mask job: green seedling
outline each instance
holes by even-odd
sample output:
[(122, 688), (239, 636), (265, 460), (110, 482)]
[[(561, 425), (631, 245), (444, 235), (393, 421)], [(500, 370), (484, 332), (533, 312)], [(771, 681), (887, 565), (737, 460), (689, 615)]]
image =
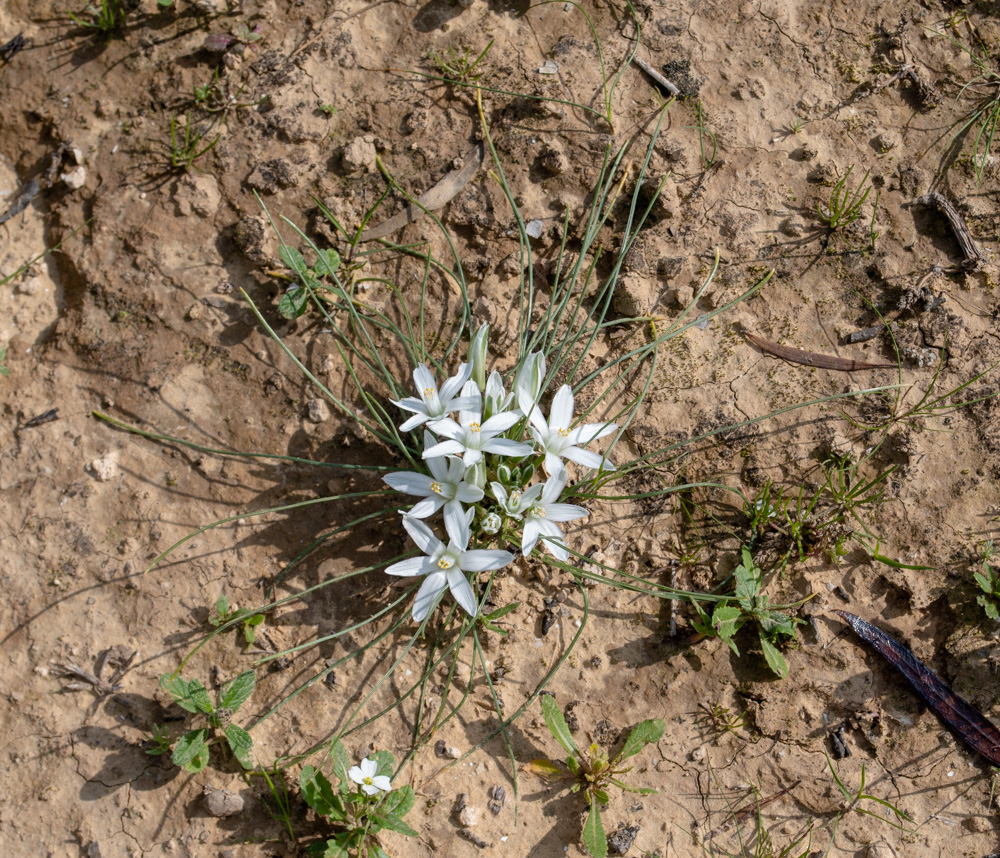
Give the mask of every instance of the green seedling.
[[(709, 170), (716, 162), (718, 145), (716, 135), (707, 129), (704, 119), (700, 98), (696, 103), (696, 117), (697, 125), (684, 127), (698, 130), (702, 170)], [(711, 153), (708, 152), (708, 141), (711, 145)]]
[(125, 23), (126, 11), (121, 0), (100, 0), (99, 4), (89, 3), (80, 14), (68, 13), (69, 17), (79, 26), (103, 34), (109, 41), (115, 32), (120, 31)]
[(321, 103), (318, 109), (328, 117), (333, 117), (338, 112), (336, 107), (331, 103)]
[(337, 251), (332, 249), (318, 251), (315, 266), (308, 267), (301, 252), (283, 243), (279, 249), (279, 256), (282, 261), (296, 276), (300, 282), (291, 285), (279, 301), (278, 310), (281, 316), (289, 320), (297, 318), (306, 312), (310, 293), (318, 294), (324, 291), (323, 278), (332, 278), (340, 267), (341, 259)]
[(474, 83), (480, 80), (485, 72), (481, 70), (477, 70), (495, 42), (492, 38), (485, 48), (478, 55), (473, 58), (469, 49), (458, 51), (454, 47), (449, 47), (446, 52), (429, 51), (428, 58), (436, 67), (441, 74), (449, 83), (464, 84)]
[(236, 605), (229, 606), (227, 597), (223, 594), (218, 599), (215, 606), (216, 615), (209, 618), (209, 622), (215, 629), (240, 622), (243, 637), (247, 645), (254, 643), (256, 627), (262, 624), (264, 620), (264, 615), (260, 613), (255, 613), (247, 609), (238, 609)]
[[(866, 781), (865, 765), (862, 763), (860, 785), (857, 791), (852, 793), (839, 777), (828, 754), (826, 758), (831, 772), (838, 788), (846, 800), (847, 805), (838, 817), (838, 821), (841, 816), (852, 811), (886, 822), (893, 827), (902, 830), (907, 830), (905, 823), (913, 823), (912, 819), (906, 814), (887, 801), (870, 794), (865, 793)], [(894, 819), (889, 819), (881, 813), (877, 813), (860, 806), (862, 802), (874, 802), (893, 813)]]
[(273, 802), (273, 808), (264, 795), (260, 796), (261, 802), (269, 816), (282, 825), (289, 837), (293, 842), (297, 841), (293, 823), (293, 806), (292, 795), (288, 788), (283, 771), (276, 765), (270, 772), (265, 768), (260, 769), (260, 774), (265, 780)]
[(170, 124), (170, 164), (173, 169), (187, 172), (196, 162), (214, 148), (222, 136), (217, 134), (209, 143), (204, 143), (205, 133), (198, 129), (185, 115), (182, 129), (176, 114), (172, 117)]
[(7, 350), (6, 348), (0, 348), (0, 375), (5, 377), (9, 375), (9, 368), (6, 366)]
[[(853, 165), (832, 188), (828, 205), (825, 210), (817, 203), (817, 213), (820, 220), (831, 232), (855, 222), (861, 215), (861, 208), (873, 188), (869, 181), (869, 171), (866, 171), (861, 181), (856, 189), (851, 189), (847, 184), (853, 169)], [(877, 191), (875, 201), (876, 210), (880, 192)]]
[(1000, 573), (991, 562), (994, 555), (994, 545), (992, 541), (988, 541), (980, 547), (980, 563), (983, 569), (974, 573), (974, 577), (982, 592), (977, 598), (977, 603), (982, 607), (989, 618), (995, 621), (1000, 621)]
[(496, 621), (515, 610), (520, 606), (520, 602), (515, 602), (485, 614), (480, 614), (478, 620), (481, 627), (485, 630), (494, 632), (504, 637), (508, 637), (508, 631), (496, 624)]
[(579, 750), (559, 706), (550, 695), (542, 695), (541, 700), (543, 716), (550, 731), (569, 755), (565, 761), (566, 771), (558, 764), (546, 759), (536, 759), (527, 766), (534, 773), (550, 781), (572, 781), (571, 793), (584, 792), (590, 806), (581, 837), (585, 849), (595, 858), (607, 858), (608, 844), (599, 810), (609, 802), (608, 790), (612, 785), (623, 791), (648, 795), (656, 793), (654, 789), (632, 787), (621, 781), (619, 776), (630, 771), (632, 767), (621, 767), (623, 761), (641, 752), (646, 745), (658, 742), (665, 730), (665, 722), (659, 718), (643, 721), (634, 728), (627, 738), (621, 751), (612, 759), (596, 743), (591, 744), (585, 755)]
[[(245, 770), (254, 768), (255, 762), (252, 756), (253, 742), (248, 732), (232, 722), (232, 717), (252, 694), (255, 687), (255, 673), (249, 669), (221, 688), (213, 705), (205, 686), (198, 680), (187, 681), (177, 675), (165, 674), (160, 677), (160, 687), (169, 693), (176, 703), (186, 711), (206, 716), (208, 726), (189, 731), (179, 738), (173, 746), (172, 761), (187, 772), (196, 773), (205, 768), (209, 761), (211, 742), (216, 741), (212, 734), (219, 730), (239, 763)], [(153, 746), (146, 752), (155, 755), (164, 754), (169, 748), (165, 739), (165, 732), (154, 729)]]
[(303, 767), (300, 778), (301, 795), (308, 805), (337, 829), (333, 836), (309, 845), (306, 854), (328, 858), (346, 858), (350, 853), (363, 858), (389, 858), (378, 839), (379, 832), (387, 829), (413, 838), (420, 835), (402, 819), (414, 806), (416, 795), (412, 787), (408, 785), (392, 790), (390, 778), (395, 768), (395, 758), (387, 751), (377, 751), (359, 765), (348, 769), (349, 759), (343, 746), (338, 739), (333, 743), (330, 754), (336, 786), (318, 769), (312, 766)]
[(745, 725), (745, 713), (735, 713), (719, 704), (711, 706), (700, 702), (701, 711), (696, 719), (699, 724), (709, 732), (719, 736), (737, 731)]
[(777, 609), (785, 606), (772, 607), (768, 598), (762, 593), (763, 575), (761, 568), (754, 561), (748, 548), (744, 547), (742, 551), (742, 563), (733, 571), (736, 583), (734, 596), (717, 602), (710, 617), (698, 601), (693, 602), (698, 615), (692, 625), (700, 637), (717, 637), (725, 641), (736, 655), (741, 655), (734, 639), (741, 627), (750, 621), (757, 626), (759, 639), (767, 663), (771, 670), (781, 678), (785, 678), (789, 671), (787, 663), (777, 646), (781, 640), (795, 638), (795, 625), (802, 622)]

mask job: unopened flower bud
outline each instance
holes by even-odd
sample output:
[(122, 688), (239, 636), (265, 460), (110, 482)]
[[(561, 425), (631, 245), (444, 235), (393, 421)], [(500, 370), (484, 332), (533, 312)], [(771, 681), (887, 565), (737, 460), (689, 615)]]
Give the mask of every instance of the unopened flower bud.
[(468, 354), (468, 363), (472, 366), (471, 377), (482, 393), (486, 387), (486, 371), (487, 341), (489, 330), (489, 323), (483, 323), (471, 339)]
[(464, 480), (468, 484), (484, 490), (486, 485), (486, 472), (484, 460), (481, 459), (466, 469)]
[(515, 390), (522, 392), (535, 403), (539, 399), (546, 373), (546, 364), (544, 354), (540, 352), (532, 352), (524, 360), (515, 377)]
[(506, 486), (510, 484), (512, 476), (512, 472), (509, 466), (505, 464), (500, 464), (497, 468), (497, 477), (500, 482)]

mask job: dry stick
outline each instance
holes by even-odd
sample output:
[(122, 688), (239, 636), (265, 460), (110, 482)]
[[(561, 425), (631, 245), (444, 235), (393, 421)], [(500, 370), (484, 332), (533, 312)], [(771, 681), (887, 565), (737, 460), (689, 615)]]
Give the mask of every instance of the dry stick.
[(870, 363), (815, 353), (788, 346), (784, 346), (757, 336), (748, 332), (743, 332), (747, 339), (763, 351), (785, 360), (795, 363), (820, 368), (848, 372), (879, 368), (898, 368), (896, 363)]
[(681, 91), (677, 86), (637, 55), (631, 60), (658, 84), (668, 91), (672, 95), (676, 97), (681, 96)]
[(931, 192), (912, 201), (909, 205), (921, 205), (935, 208), (945, 216), (951, 227), (961, 248), (964, 258), (961, 267), (968, 270), (979, 269), (986, 260), (985, 254), (978, 247), (966, 225), (964, 220), (948, 199), (936, 192)]

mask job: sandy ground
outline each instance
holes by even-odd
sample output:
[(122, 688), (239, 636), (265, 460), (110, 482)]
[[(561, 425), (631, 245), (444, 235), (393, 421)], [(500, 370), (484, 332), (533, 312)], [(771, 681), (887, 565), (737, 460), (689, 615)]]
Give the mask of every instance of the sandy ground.
[[(350, 381), (317, 316), (280, 320), (277, 243), (262, 226), (260, 203), (322, 237), (316, 199), (353, 225), (386, 187), (375, 154), (410, 194), (426, 192), (482, 135), (472, 93), (411, 73), (438, 74), (427, 53), (490, 49), (482, 65), (486, 116), (521, 213), (545, 226), (533, 247), (543, 292), (565, 212), (579, 225), (608, 144), (646, 146), (662, 97), (639, 68), (623, 65), (637, 30), (622, 4), (584, 1), (602, 52), (581, 10), (567, 4), (298, 2), (137, 4), (121, 36), (107, 40), (74, 24), (57, 1), (0, 4), (0, 43), (22, 33), (29, 43), (0, 67), (0, 211), (36, 176), (40, 186), (27, 208), (0, 225), (0, 277), (60, 245), (0, 289), (0, 340), (10, 374), (0, 380), (0, 540), (3, 754), (0, 836), (7, 856), (269, 856), (298, 854), (267, 808), (267, 789), (220, 758), (193, 777), (142, 750), (155, 724), (184, 729), (158, 683), (202, 637), (219, 594), (242, 606), (261, 605), (274, 578), (314, 537), (366, 510), (345, 500), (257, 518), (243, 513), (368, 487), (363, 479), (288, 461), (228, 458), (131, 435), (93, 417), (94, 412), (210, 447), (334, 461), (388, 463), (387, 453), (331, 408), (259, 324), (238, 292), (244, 289), (298, 358), (340, 395)], [(881, 554), (914, 569), (886, 565), (848, 535), (840, 557), (820, 539), (768, 584), (773, 602), (808, 597), (786, 680), (773, 677), (750, 636), (736, 658), (719, 640), (688, 645), (690, 610), (603, 586), (587, 588), (590, 614), (578, 644), (546, 687), (571, 716), (578, 741), (610, 744), (642, 718), (663, 717), (668, 730), (626, 778), (656, 795), (612, 795), (604, 826), (639, 828), (629, 855), (775, 854), (813, 828), (794, 856), (986, 856), (1000, 849), (991, 769), (926, 710), (900, 677), (850, 633), (831, 610), (851, 610), (894, 634), (988, 716), (999, 719), (997, 629), (975, 603), (976, 549), (997, 534), (1000, 439), (992, 400), (946, 413), (909, 413), (928, 389), (944, 395), (1000, 360), (996, 323), (997, 168), (991, 152), (977, 184), (970, 136), (955, 138), (973, 98), (955, 96), (979, 72), (957, 43), (1000, 55), (994, 3), (884, 2), (666, 2), (637, 4), (641, 57), (700, 96), (701, 120), (719, 147), (708, 170), (700, 150), (695, 98), (670, 106), (649, 169), (665, 190), (621, 279), (622, 311), (671, 319), (702, 283), (717, 248), (722, 266), (696, 311), (711, 312), (775, 269), (761, 293), (663, 348), (648, 403), (622, 443), (629, 456), (816, 398), (902, 381), (905, 398), (884, 433), (859, 425), (887, 420), (876, 398), (797, 411), (691, 444), (666, 479), (719, 482), (753, 495), (769, 480), (790, 494), (821, 481), (820, 463), (835, 455), (859, 462), (859, 480), (892, 467), (885, 503), (862, 514)], [(578, 856), (583, 803), (522, 769), (533, 758), (559, 754), (535, 702), (510, 730), (519, 792), (507, 748), (496, 738), (450, 767), (437, 744), (468, 752), (497, 727), (488, 688), (470, 649), (459, 656), (459, 678), (478, 672), (469, 700), (398, 775), (416, 789), (418, 841), (387, 837), (391, 854)], [(634, 575), (706, 590), (735, 565), (746, 518), (729, 493), (693, 493), (692, 504), (593, 505), (591, 525), (571, 531), (571, 543)], [(366, 638), (307, 646), (280, 663), (259, 660), (359, 622), (400, 590), (376, 571), (271, 611), (251, 648), (231, 634), (214, 639), (188, 662), (184, 675), (216, 684), (257, 663), (258, 683), (247, 724)], [(566, 650), (582, 617), (582, 595), (570, 576), (530, 561), (500, 580), (498, 603), (521, 602), (483, 656), (509, 713), (521, 705)], [(456, 237), (477, 318), (493, 322), (495, 359), (508, 357), (520, 310), (512, 212), (485, 167), (438, 215)], [(331, 736), (409, 640), (407, 624), (364, 657), (314, 684), (252, 731), (259, 760), (300, 753)], [(374, 522), (330, 541), (280, 581), (277, 599), (399, 553), (403, 542)], [(743, 331), (808, 351), (875, 364), (896, 361), (888, 336), (848, 345), (849, 333), (879, 323), (874, 309), (896, 324), (902, 368), (840, 372), (781, 361), (746, 342)], [(867, 170), (880, 199), (872, 224), (873, 191), (858, 222), (829, 236), (814, 213), (849, 167), (852, 187)], [(825, 757), (839, 728), (852, 755), (835, 763), (844, 783), (895, 805), (911, 817), (901, 831), (880, 818), (845, 809)], [(414, 740), (413, 710), (403, 706), (345, 740), (355, 760), (378, 747), (405, 756)], [(171, 117), (216, 123), (217, 144), (185, 172), (170, 164)], [(114, 646), (139, 652), (117, 689), (67, 690), (66, 664), (89, 670)], [(985, 257), (971, 266), (941, 212), (907, 203), (932, 190), (954, 203)], [(375, 701), (392, 701), (426, 662), (426, 646), (411, 650)], [(235, 817), (213, 817), (202, 796), (206, 787), (234, 791), (246, 801)], [(223, 53), (204, 50), (206, 35), (231, 33), (243, 22), (261, 38)], [(147, 574), (149, 560), (198, 526), (231, 516), (239, 520), (197, 536)], [(605, 355), (643, 342), (649, 325), (632, 324), (596, 346)], [(400, 243), (440, 240), (426, 218), (392, 236)], [(191, 102), (217, 69), (220, 98), (209, 115)], [(293, 795), (295, 832), (306, 840), (323, 830)], [(420, 271), (395, 262), (371, 271), (412, 285)], [(969, 400), (997, 389), (991, 373), (957, 397)], [(429, 305), (445, 318), (454, 299), (438, 284)], [(601, 57), (616, 85), (604, 120)], [(496, 784), (508, 795), (496, 814), (486, 806)], [(755, 829), (754, 794), (774, 852)], [(729, 709), (731, 730), (706, 715), (711, 708)], [(403, 208), (394, 192), (378, 217)]]

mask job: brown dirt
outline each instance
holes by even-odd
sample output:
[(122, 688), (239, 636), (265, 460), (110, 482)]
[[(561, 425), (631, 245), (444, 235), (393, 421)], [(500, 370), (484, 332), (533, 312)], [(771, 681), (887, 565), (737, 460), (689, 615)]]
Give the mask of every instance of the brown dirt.
[[(294, 851), (256, 797), (267, 791), (221, 763), (188, 777), (140, 746), (170, 710), (156, 683), (207, 630), (208, 610), (222, 591), (241, 606), (261, 603), (266, 583), (318, 533), (356, 513), (345, 501), (236, 522), (199, 535), (146, 575), (149, 559), (195, 528), (213, 520), (346, 490), (356, 483), (333, 472), (268, 459), (248, 463), (132, 436), (92, 417), (94, 410), (208, 446), (338, 461), (388, 460), (342, 418), (307, 419), (315, 390), (249, 313), (241, 288), (277, 323), (276, 243), (258, 238), (257, 187), (271, 212), (316, 229), (314, 196), (354, 224), (385, 186), (368, 157), (374, 151), (410, 194), (428, 190), (480, 135), (471, 93), (392, 70), (432, 71), (427, 51), (492, 46), (483, 81), (492, 88), (601, 106), (599, 56), (581, 13), (559, 2), (523, 12), (526, 4), (244, 0), (242, 14), (201, 16), (184, 0), (168, 13), (143, 0), (121, 37), (106, 41), (67, 20), (62, 2), (14, 0), (0, 6), (0, 42), (22, 31), (31, 45), (0, 67), (0, 200), (9, 202), (32, 175), (45, 179), (29, 208), (0, 227), (0, 277), (62, 240), (65, 244), (0, 291), (0, 345), (6, 345), (0, 486), (3, 772), (0, 829), (8, 856), (286, 855)], [(845, 346), (844, 336), (878, 321), (868, 302), (898, 321), (901, 345), (947, 357), (935, 389), (949, 391), (1000, 359), (996, 327), (997, 174), (993, 155), (978, 186), (965, 148), (953, 144), (958, 86), (976, 74), (967, 56), (939, 35), (952, 10), (936, 2), (639, 3), (643, 57), (655, 66), (686, 61), (719, 150), (716, 169), (702, 170), (693, 100), (671, 106), (650, 173), (671, 178), (625, 276), (621, 300), (669, 319), (701, 283), (717, 247), (723, 266), (697, 311), (722, 306), (774, 267), (762, 293), (664, 349), (650, 401), (623, 444), (631, 455), (813, 398), (895, 382), (893, 370), (841, 373), (784, 363), (747, 345), (741, 330), (812, 351), (875, 362), (894, 359), (886, 339)], [(894, 465), (887, 502), (867, 519), (884, 555), (923, 569), (889, 568), (854, 543), (839, 561), (819, 550), (771, 583), (776, 601), (818, 594), (800, 612), (817, 618), (788, 652), (790, 678), (774, 680), (748, 638), (738, 659), (718, 640), (685, 647), (687, 609), (672, 640), (668, 606), (607, 587), (587, 588), (591, 616), (576, 650), (546, 688), (575, 715), (582, 743), (605, 721), (604, 740), (648, 716), (666, 719), (667, 733), (626, 778), (658, 794), (613, 796), (604, 825), (641, 827), (631, 854), (739, 854), (734, 812), (792, 786), (761, 812), (778, 850), (813, 825), (812, 849), (824, 853), (841, 799), (825, 764), (831, 730), (843, 726), (853, 755), (837, 764), (846, 783), (893, 803), (913, 818), (906, 832), (853, 812), (840, 821), (830, 856), (985, 855), (998, 849), (990, 767), (964, 747), (829, 610), (849, 609), (891, 631), (996, 721), (997, 632), (975, 604), (974, 547), (997, 534), (1000, 441), (992, 402), (895, 425), (864, 473)], [(515, 806), (510, 758), (496, 739), (450, 768), (433, 751), (437, 739), (466, 752), (495, 727), (486, 685), (477, 680), (470, 699), (400, 775), (417, 789), (419, 842), (389, 839), (392, 854), (478, 855), (453, 812), (460, 794), (481, 813), (473, 833), (503, 855), (579, 855), (580, 801), (522, 772)], [(576, 107), (489, 93), (485, 108), (521, 212), (547, 226), (535, 249), (542, 265), (554, 258), (563, 210), (581, 217), (607, 142), (645, 144), (659, 100), (647, 77), (629, 66), (613, 94), (614, 126)], [(695, 443), (670, 479), (711, 480), (755, 492), (767, 477), (795, 492), (831, 453), (860, 457), (873, 440), (828, 404)], [(592, 526), (574, 531), (574, 547), (599, 549), (609, 564), (662, 581), (681, 548), (704, 542), (698, 565), (676, 565), (678, 586), (708, 586), (736, 562), (742, 518), (728, 495), (697, 496), (730, 530), (678, 507), (594, 507)], [(508, 640), (493, 639), (484, 658), (507, 671), (498, 689), (510, 713), (532, 692), (574, 635), (583, 605), (570, 577), (529, 562), (502, 579), (499, 603), (520, 600)], [(477, 316), (494, 322), (496, 358), (503, 362), (516, 330), (517, 280), (503, 263), (517, 248), (509, 206), (484, 171), (439, 215), (457, 235)], [(253, 731), (260, 760), (301, 752), (328, 736), (382, 673), (373, 655), (310, 688)], [(263, 649), (283, 650), (361, 620), (399, 589), (379, 572), (280, 608), (260, 629)], [(225, 115), (218, 144), (187, 173), (168, 170), (169, 124), (216, 68), (240, 104)], [(400, 539), (371, 525), (325, 547), (282, 582), (280, 597), (399, 552)], [(989, 258), (982, 270), (939, 274), (927, 284), (944, 304), (897, 310), (928, 270), (957, 264), (960, 248), (938, 212), (903, 205), (932, 189), (955, 201)], [(866, 218), (825, 241), (812, 212), (850, 166), (881, 189), (872, 251)], [(350, 384), (321, 325), (305, 318), (278, 326), (290, 348), (339, 394)], [(285, 670), (259, 669), (258, 714), (351, 647), (330, 642), (296, 653)], [(113, 695), (64, 690), (67, 661), (88, 669), (115, 644), (141, 652)], [(612, 74), (619, 70), (635, 30), (620, 3), (586, 3)], [(406, 707), (348, 737), (352, 757), (380, 747), (405, 755), (414, 730)], [(230, 677), (254, 661), (231, 636), (200, 649), (185, 675)], [(559, 751), (533, 704), (510, 736), (518, 764)], [(971, 3), (952, 35), (1000, 52), (991, 3)], [(224, 62), (201, 43), (245, 20), (262, 26), (263, 41)], [(205, 784), (243, 793), (247, 809), (231, 819), (209, 817), (201, 799)], [(933, 370), (904, 358), (901, 377), (911, 404), (932, 384)], [(706, 723), (704, 705), (746, 714), (743, 726), (720, 735)], [(599, 346), (611, 352), (644, 342), (646, 325)], [(485, 809), (491, 786), (503, 784), (510, 799), (497, 816)], [(561, 594), (556, 624), (542, 636), (545, 600)], [(400, 241), (432, 240), (426, 219), (406, 228)], [(920, 77), (874, 86), (906, 61)], [(419, 672), (426, 652), (417, 647), (400, 668)], [(56, 407), (59, 419), (28, 428), (28, 420)], [(383, 656), (402, 655), (407, 625)], [(79, 165), (85, 170), (82, 187), (62, 179)], [(451, 299), (441, 290), (432, 299), (444, 318)], [(374, 271), (415, 283), (411, 269)], [(876, 403), (844, 407), (871, 420)], [(384, 699), (406, 687), (398, 673)], [(995, 390), (992, 375), (969, 393)], [(560, 73), (537, 73), (550, 58)]]

